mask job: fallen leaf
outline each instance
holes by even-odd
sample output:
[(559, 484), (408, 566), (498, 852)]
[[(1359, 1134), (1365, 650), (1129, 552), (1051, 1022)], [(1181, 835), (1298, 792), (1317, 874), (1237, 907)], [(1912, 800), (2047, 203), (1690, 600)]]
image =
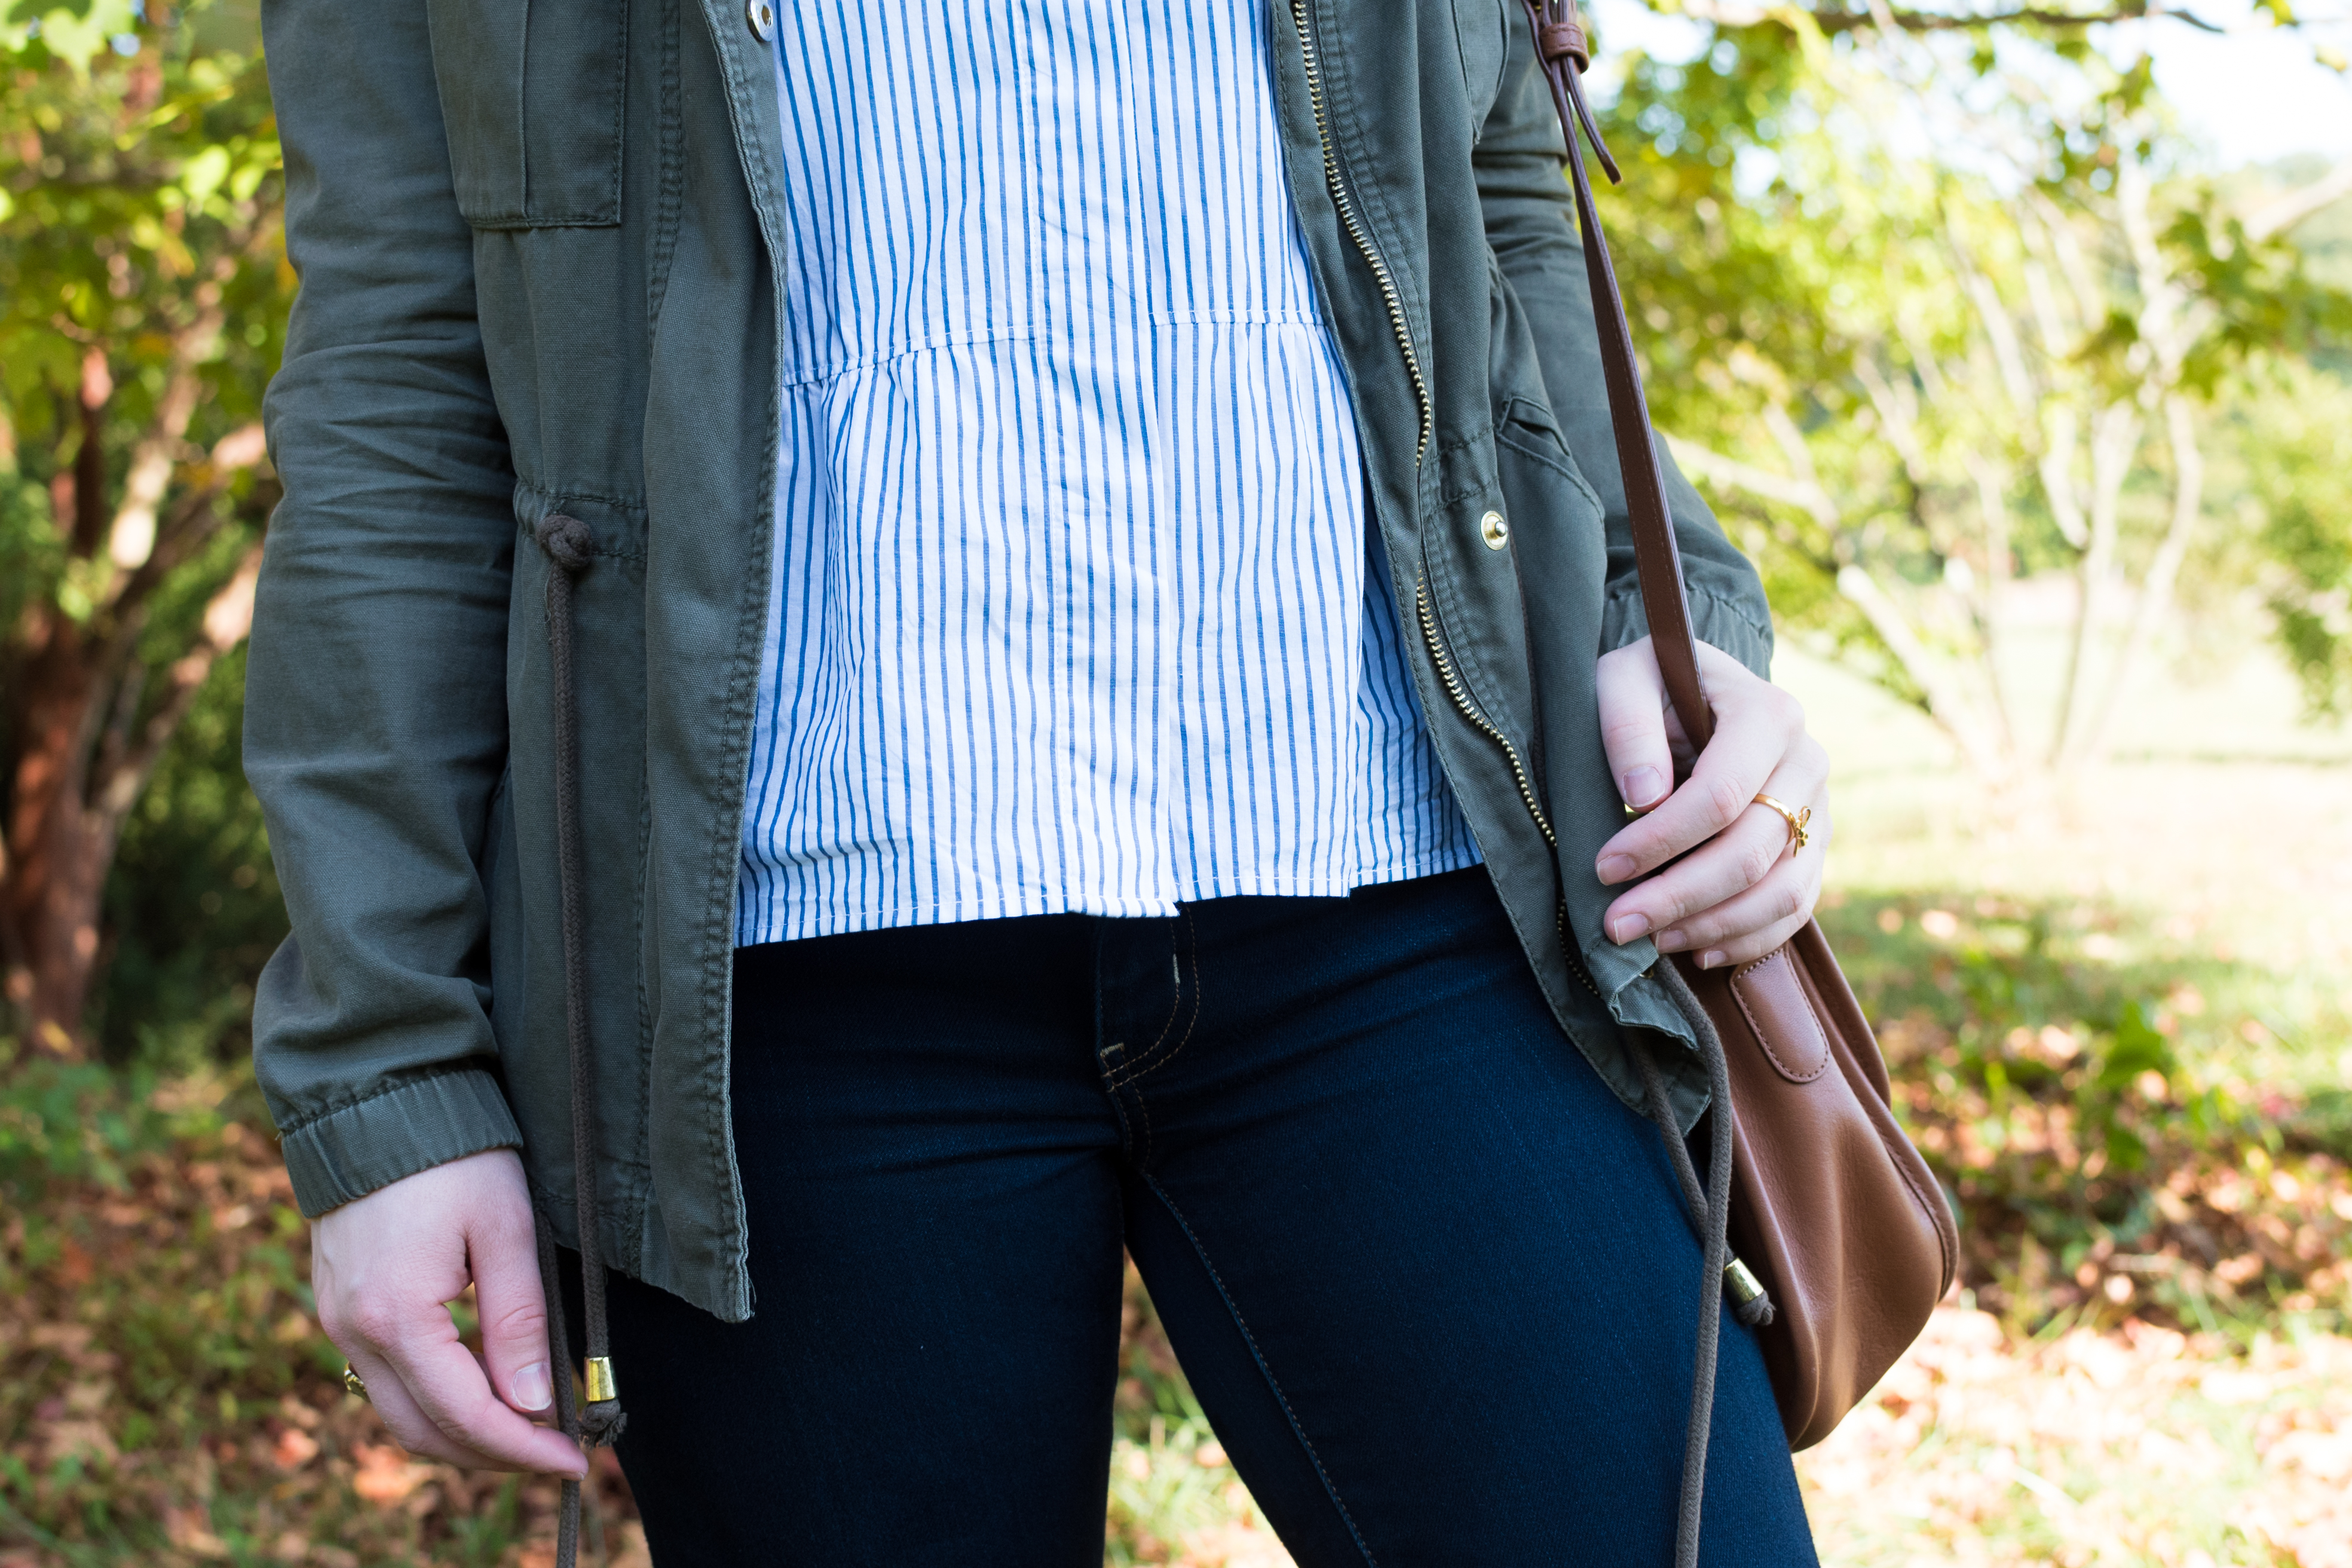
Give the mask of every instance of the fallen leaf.
[(404, 1500), (432, 1476), (431, 1467), (413, 1461), (401, 1450), (394, 1446), (361, 1444), (352, 1451), (359, 1467), (351, 1483), (354, 1493), (379, 1506), (389, 1507)]

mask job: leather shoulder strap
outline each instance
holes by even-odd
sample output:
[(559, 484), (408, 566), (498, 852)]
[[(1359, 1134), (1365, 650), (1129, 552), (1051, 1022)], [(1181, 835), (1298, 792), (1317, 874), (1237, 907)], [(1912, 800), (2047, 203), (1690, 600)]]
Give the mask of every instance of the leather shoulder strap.
[(1579, 78), (1591, 62), (1587, 37), (1574, 0), (1523, 0), (1562, 127), (1587, 269), (1616, 450), (1622, 472), (1641, 594), (1665, 689), (1693, 747), (1703, 749), (1712, 735), (1712, 714), (1698, 675), (1696, 645), (1671, 516), (1666, 506), (1655, 440), (1633, 355), (1629, 323), (1598, 218), (1593, 192), (1577, 137), (1580, 125), (1612, 184), (1621, 180), (1583, 96)]

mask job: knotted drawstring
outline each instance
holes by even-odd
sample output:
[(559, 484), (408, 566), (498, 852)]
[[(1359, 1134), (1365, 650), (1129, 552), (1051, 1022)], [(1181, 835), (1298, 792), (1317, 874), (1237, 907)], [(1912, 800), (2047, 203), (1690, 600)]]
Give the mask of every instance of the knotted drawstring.
[(1745, 1280), (1754, 1294), (1735, 1289), (1735, 1316), (1752, 1328), (1770, 1323), (1775, 1314), (1769, 1298), (1730, 1253), (1727, 1232), (1733, 1156), (1733, 1131), (1728, 1066), (1722, 1041), (1701, 1003), (1671, 963), (1661, 960), (1654, 970), (1676, 1008), (1691, 1026), (1707, 1073), (1711, 1096), (1709, 1170), (1704, 1190), (1667, 1097), (1662, 1074), (1646, 1044), (1638, 1044), (1633, 1053), (1643, 1080), (1647, 1113), (1659, 1129), (1704, 1247), (1694, 1379), (1675, 1545), (1675, 1568), (1696, 1568), (1713, 1401), (1718, 1363), (1721, 1299), (1735, 1279)]
[[(552, 1228), (543, 1212), (535, 1213), (541, 1270), (547, 1300), (558, 1419), (562, 1431), (588, 1448), (614, 1443), (625, 1426), (609, 1357), (604, 1270), (598, 1237), (594, 1126), (594, 1075), (588, 1027), (583, 876), (579, 804), (579, 754), (573, 647), (573, 580), (591, 564), (593, 532), (577, 518), (550, 514), (539, 525), (535, 535), (554, 566), (546, 582), (546, 619), (551, 668), (557, 847), (575, 1192), (583, 1286), (587, 1399), (583, 1409), (575, 1405)], [(563, 1483), (556, 1568), (576, 1568), (582, 1507), (581, 1482)]]

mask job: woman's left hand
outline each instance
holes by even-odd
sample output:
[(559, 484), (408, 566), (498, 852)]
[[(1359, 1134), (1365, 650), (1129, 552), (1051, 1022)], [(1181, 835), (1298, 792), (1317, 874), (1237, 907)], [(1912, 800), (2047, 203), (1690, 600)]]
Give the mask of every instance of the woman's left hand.
[[(1625, 803), (1643, 813), (1601, 847), (1595, 868), (1604, 886), (1631, 882), (1674, 860), (1670, 868), (1638, 883), (1612, 902), (1603, 921), (1607, 936), (1620, 944), (1651, 934), (1663, 952), (1695, 952), (1703, 969), (1746, 963), (1774, 952), (1810, 920), (1819, 897), (1828, 831), (1827, 753), (1806, 731), (1801, 704), (1710, 645), (1697, 646), (1699, 669), (1715, 718), (1715, 734), (1682, 784), (1670, 790), (1676, 759), (1689, 760), (1690, 747), (1664, 692), (1651, 640), (1646, 637), (1600, 658), (1595, 679), (1605, 752)], [(1755, 801), (1761, 793), (1811, 814), (1808, 847), (1792, 852), (1794, 835), (1785, 817)]]

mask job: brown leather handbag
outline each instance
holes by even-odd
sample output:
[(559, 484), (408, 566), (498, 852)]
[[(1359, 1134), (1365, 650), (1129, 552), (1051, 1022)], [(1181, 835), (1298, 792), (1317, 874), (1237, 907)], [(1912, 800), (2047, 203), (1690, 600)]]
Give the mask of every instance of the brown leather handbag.
[[(1747, 965), (1705, 972), (1685, 953), (1654, 971), (1692, 1025), (1716, 1085), (1715, 1152), (1705, 1194), (1665, 1105), (1655, 1063), (1641, 1058), (1651, 1102), (1709, 1246), (1708, 1281), (1721, 1278), (1740, 1318), (1756, 1326), (1790, 1443), (1799, 1450), (1824, 1438), (1916, 1336), (1953, 1279), (1958, 1245), (1952, 1215), (1933, 1176), (1894, 1118), (1885, 1065), (1871, 1029), (1819, 926), (1810, 921), (1783, 948)], [(1643, 602), (1664, 687), (1692, 745), (1704, 748), (1714, 726), (1700, 679), (1677, 550), (1628, 326), (1577, 138), (1580, 124), (1612, 183), (1619, 179), (1577, 80), (1591, 57), (1574, 0), (1524, 0), (1562, 124)], [(1693, 1562), (1717, 1296), (1706, 1291), (1679, 1559)]]

